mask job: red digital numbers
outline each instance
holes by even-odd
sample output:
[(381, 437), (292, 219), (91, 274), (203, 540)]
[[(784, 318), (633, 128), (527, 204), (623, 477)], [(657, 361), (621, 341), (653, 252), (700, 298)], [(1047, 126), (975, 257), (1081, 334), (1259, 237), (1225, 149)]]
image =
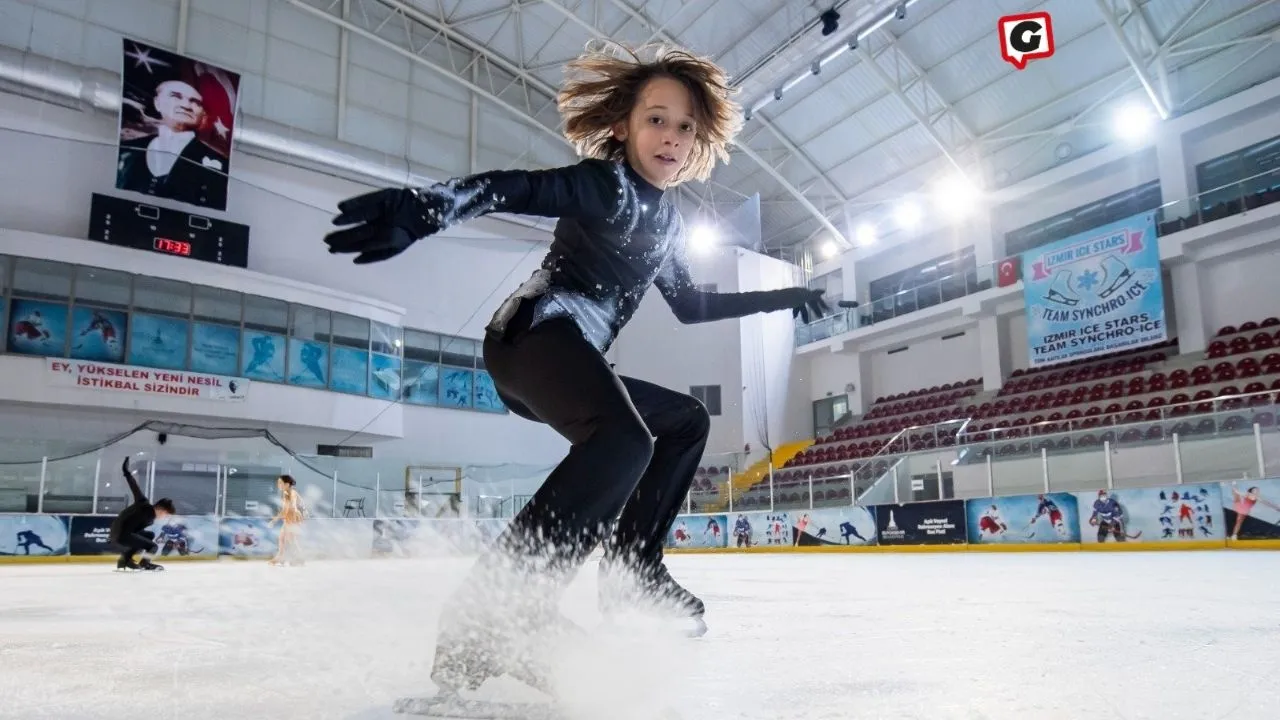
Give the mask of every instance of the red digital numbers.
[(154, 249), (157, 251), (175, 255), (190, 256), (191, 252), (191, 245), (189, 242), (173, 240), (168, 238), (158, 237), (154, 239)]

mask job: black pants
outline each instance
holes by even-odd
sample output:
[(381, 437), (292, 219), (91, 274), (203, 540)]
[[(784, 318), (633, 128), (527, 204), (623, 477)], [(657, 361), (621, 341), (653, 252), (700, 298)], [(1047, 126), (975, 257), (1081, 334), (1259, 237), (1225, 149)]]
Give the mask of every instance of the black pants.
[(158, 547), (154, 541), (155, 533), (149, 530), (143, 530), (139, 532), (123, 535), (115, 540), (115, 544), (123, 550), (118, 562), (129, 562), (136, 553), (143, 551), (155, 553)]
[(588, 343), (572, 320), (556, 318), (529, 329), (532, 301), (527, 301), (508, 326), (505, 338), (487, 337), (484, 344), (484, 359), (500, 396), (514, 414), (549, 425), (571, 442), (570, 450), (477, 566), (496, 559), (514, 561), (516, 568), (558, 579), (568, 579), (613, 527), (606, 548), (606, 558), (639, 568), (661, 564), (664, 539), (687, 495), (708, 438), (710, 419), (705, 407), (694, 397), (639, 380), (617, 375), (601, 353)]

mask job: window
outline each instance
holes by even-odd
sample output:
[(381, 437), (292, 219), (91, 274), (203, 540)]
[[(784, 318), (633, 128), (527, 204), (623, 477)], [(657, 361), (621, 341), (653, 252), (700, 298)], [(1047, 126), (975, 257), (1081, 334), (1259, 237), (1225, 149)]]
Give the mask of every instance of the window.
[(371, 348), (373, 352), (397, 356), (401, 354), (403, 343), (403, 332), (402, 328), (376, 322), (372, 322), (372, 337)]
[(283, 335), (287, 332), (288, 318), (288, 304), (284, 301), (256, 296), (245, 296), (244, 311), (244, 326), (246, 330), (255, 330)]
[(813, 416), (815, 437), (820, 437), (831, 432), (837, 422), (849, 412), (848, 395), (840, 395), (819, 400), (813, 402)]
[(88, 267), (78, 267), (76, 271), (75, 293), (76, 303), (108, 308), (127, 309), (131, 300), (131, 277), (125, 273)]
[(138, 275), (135, 279), (133, 308), (161, 314), (186, 318), (190, 316), (192, 304), (192, 286), (181, 282)]
[(288, 381), (293, 384), (321, 388), (326, 387), (329, 382), (329, 343), (331, 335), (331, 320), (329, 311), (298, 305), (291, 305), (288, 350)]
[(242, 297), (240, 293), (221, 289), (202, 286), (194, 286), (194, 314), (197, 321), (239, 325), (242, 318)]
[(71, 294), (73, 267), (65, 264), (25, 258), (17, 258), (14, 271), (13, 295), (35, 298), (66, 301)]
[(441, 363), (466, 368), (474, 368), (478, 343), (473, 340), (457, 337), (447, 336), (442, 338)]
[(369, 319), (352, 316), (334, 312), (332, 319), (333, 335), (329, 388), (336, 391), (362, 395), (368, 392), (368, 384), (370, 335), (371, 323)]
[(1219, 203), (1238, 201), (1244, 196), (1267, 191), (1280, 186), (1280, 174), (1276, 173), (1280, 165), (1280, 135), (1197, 165), (1196, 174), (1198, 188), (1204, 194), (1198, 199), (1201, 210), (1209, 210)]
[(1006, 233), (1006, 255), (1012, 256), (1043, 246), (1052, 242), (1120, 220), (1139, 213), (1155, 209), (1161, 204), (1161, 191), (1159, 181), (1155, 180), (1148, 183)]
[(690, 394), (701, 402), (707, 409), (709, 414), (713, 416), (721, 416), (721, 386), (717, 385), (707, 385), (705, 386), (692, 386), (690, 389)]

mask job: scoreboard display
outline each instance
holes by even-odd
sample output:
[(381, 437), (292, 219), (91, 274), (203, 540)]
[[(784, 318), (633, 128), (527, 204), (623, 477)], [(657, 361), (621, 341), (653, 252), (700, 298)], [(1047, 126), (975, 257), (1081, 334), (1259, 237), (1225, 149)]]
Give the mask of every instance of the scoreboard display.
[(118, 246), (245, 268), (248, 264), (249, 226), (130, 200), (93, 193), (92, 197), (89, 239)]

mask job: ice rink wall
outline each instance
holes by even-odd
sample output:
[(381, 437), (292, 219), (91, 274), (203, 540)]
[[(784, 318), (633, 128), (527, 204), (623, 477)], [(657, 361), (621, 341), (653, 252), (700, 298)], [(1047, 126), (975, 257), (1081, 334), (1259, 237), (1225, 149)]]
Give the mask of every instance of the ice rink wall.
[[(1280, 548), (1280, 478), (1224, 482), (976, 498), (886, 505), (680, 515), (667, 535), (666, 547), (676, 552), (981, 551), (1177, 550), (1243, 548)], [(351, 559), (476, 554), (503, 530), (506, 519), (310, 518), (298, 538), (305, 559)], [(94, 515), (0, 514), (0, 562), (67, 562), (109, 559), (118, 553), (107, 540), (112, 516)], [(265, 559), (275, 554), (279, 529), (263, 517), (184, 516), (153, 524), (162, 560)]]

